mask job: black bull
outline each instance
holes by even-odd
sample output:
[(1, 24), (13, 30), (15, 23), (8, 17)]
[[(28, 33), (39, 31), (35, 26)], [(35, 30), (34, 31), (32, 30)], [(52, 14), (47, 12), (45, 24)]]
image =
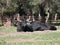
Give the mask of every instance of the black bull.
[(37, 21), (33, 22), (29, 24), (26, 23), (28, 22), (18, 22), (17, 31), (18, 32), (24, 31), (24, 32), (28, 31), (29, 32), (37, 31), (50, 30), (57, 30), (57, 28), (55, 26), (51, 25), (41, 24)]

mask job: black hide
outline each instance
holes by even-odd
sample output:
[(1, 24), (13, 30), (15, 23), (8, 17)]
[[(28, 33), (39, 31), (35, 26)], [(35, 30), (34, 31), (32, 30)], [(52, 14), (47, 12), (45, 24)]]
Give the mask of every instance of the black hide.
[(28, 26), (27, 22), (23, 21), (24, 22), (19, 22), (19, 25), (17, 27), (17, 32), (21, 32), (22, 31), (26, 32), (26, 31), (30, 32), (34, 32), (33, 31), (31, 24), (29, 25)]
[(50, 30), (57, 30), (57, 28), (55, 26), (51, 25), (41, 24), (37, 21), (33, 22), (28, 25), (27, 22), (23, 21), (24, 22), (19, 22), (17, 28), (17, 32), (21, 32), (22, 31), (26, 32), (26, 31), (30, 32), (37, 31)]
[(31, 25), (34, 31), (38, 31), (49, 30), (57, 30), (57, 28), (55, 26), (51, 25), (44, 24), (40, 23), (37, 21), (36, 21), (31, 24)]

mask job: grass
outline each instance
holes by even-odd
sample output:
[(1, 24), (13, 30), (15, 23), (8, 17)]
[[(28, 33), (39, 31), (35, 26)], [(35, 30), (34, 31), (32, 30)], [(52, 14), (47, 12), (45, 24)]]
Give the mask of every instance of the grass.
[(60, 38), (60, 33), (52, 33), (48, 34), (44, 34), (38, 35), (39, 36), (35, 39), (38, 40), (40, 39), (41, 41), (41, 39), (44, 40), (55, 40)]
[(25, 39), (23, 40), (30, 39), (34, 39), (36, 41), (44, 40), (45, 41), (60, 41), (60, 33), (56, 33), (44, 34), (33, 34), (32, 32), (32, 35), (22, 35), (16, 36), (18, 35), (14, 36), (10, 36), (0, 37), (0, 41), (4, 40), (2, 41), (6, 40), (10, 40), (9, 39), (11, 40), (16, 39)]
[(16, 27), (6, 28), (1, 28), (0, 26), (0, 32), (6, 32), (7, 33), (12, 32), (16, 32)]
[[(42, 34), (31, 32), (33, 33), (28, 32), (32, 35), (29, 35), (27, 32), (27, 35), (25, 34), (26, 32), (24, 34), (26, 35), (19, 35), (21, 34), (13, 36), (7, 35), (9, 36), (4, 36), (0, 37), (0, 45), (60, 45), (60, 33), (59, 32), (55, 32), (46, 34), (42, 33)], [(16, 40), (21, 39), (27, 40), (28, 39), (33, 39), (35, 41), (33, 42), (27, 42), (29, 41), (23, 42), (18, 42), (12, 43), (8, 43), (4, 40), (9, 40), (9, 39), (13, 41), (13, 39), (18, 39)], [(16, 33), (16, 27), (12, 27), (14, 28), (10, 28), (4, 29), (6, 28), (0, 28), (0, 34), (2, 32), (7, 33), (7, 34), (12, 32)]]
[[(56, 40), (60, 38), (60, 33), (55, 33), (43, 34), (35, 34), (31, 33), (33, 34), (29, 36), (30, 35), (24, 36), (26, 35), (23, 35), (19, 36), (21, 35), (17, 36), (11, 36), (1, 37), (0, 40), (1, 41), (0, 44), (3, 45), (48, 45), (48, 44), (52, 45), (56, 44), (60, 45), (60, 40)], [(36, 41), (34, 42), (27, 42), (29, 41), (25, 42), (23, 42), (17, 43), (19, 42), (13, 43), (6, 43), (5, 40), (8, 39), (6, 40), (11, 39), (11, 40), (16, 39), (24, 39), (24, 40), (28, 39), (32, 39), (32, 38)], [(42, 40), (44, 41), (39, 41)], [(34, 36), (33, 37), (33, 35), (34, 35)]]
[(27, 42), (15, 43), (8, 43), (4, 42), (2, 43), (1, 41), (0, 45), (60, 45), (60, 42), (55, 42), (57, 41), (53, 42)]

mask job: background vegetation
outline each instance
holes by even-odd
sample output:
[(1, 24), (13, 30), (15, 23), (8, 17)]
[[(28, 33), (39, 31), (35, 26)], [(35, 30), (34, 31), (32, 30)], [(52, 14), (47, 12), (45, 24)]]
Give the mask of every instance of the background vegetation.
[[(48, 12), (48, 9), (50, 14), (48, 18), (48, 16), (46, 17), (49, 23), (53, 21), (58, 22), (59, 21), (60, 23), (59, 18), (60, 20), (60, 0), (25, 0), (27, 1), (23, 0), (0, 0), (0, 24), (1, 22), (3, 26), (5, 23), (3, 22), (9, 22), (7, 20), (9, 19), (12, 24), (14, 25), (15, 19), (16, 17), (15, 14), (16, 16), (20, 9), (22, 9), (26, 12), (27, 16), (28, 14), (33, 15), (39, 14), (39, 13), (41, 14), (42, 22), (44, 22), (46, 21), (42, 19), (45, 19), (45, 15), (43, 14), (40, 13), (40, 12), (41, 10), (39, 6), (40, 4), (40, 6), (43, 5), (42, 7), (43, 7), (45, 13)], [(22, 4), (22, 6), (19, 5)], [(57, 15), (56, 16), (56, 14), (57, 14)], [(54, 18), (53, 19), (53, 17), (54, 17)], [(50, 20), (51, 20), (51, 21), (50, 22)]]

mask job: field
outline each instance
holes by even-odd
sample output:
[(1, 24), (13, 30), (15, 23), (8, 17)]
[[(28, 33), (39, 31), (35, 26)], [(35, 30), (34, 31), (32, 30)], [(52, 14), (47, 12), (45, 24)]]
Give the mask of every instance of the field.
[(50, 30), (41, 31), (27, 32), (16, 32), (16, 27), (13, 27), (11, 28), (4, 29), (6, 28), (0, 28), (0, 45), (60, 45), (60, 31), (59, 28), (60, 28), (59, 26), (57, 31), (48, 31)]

